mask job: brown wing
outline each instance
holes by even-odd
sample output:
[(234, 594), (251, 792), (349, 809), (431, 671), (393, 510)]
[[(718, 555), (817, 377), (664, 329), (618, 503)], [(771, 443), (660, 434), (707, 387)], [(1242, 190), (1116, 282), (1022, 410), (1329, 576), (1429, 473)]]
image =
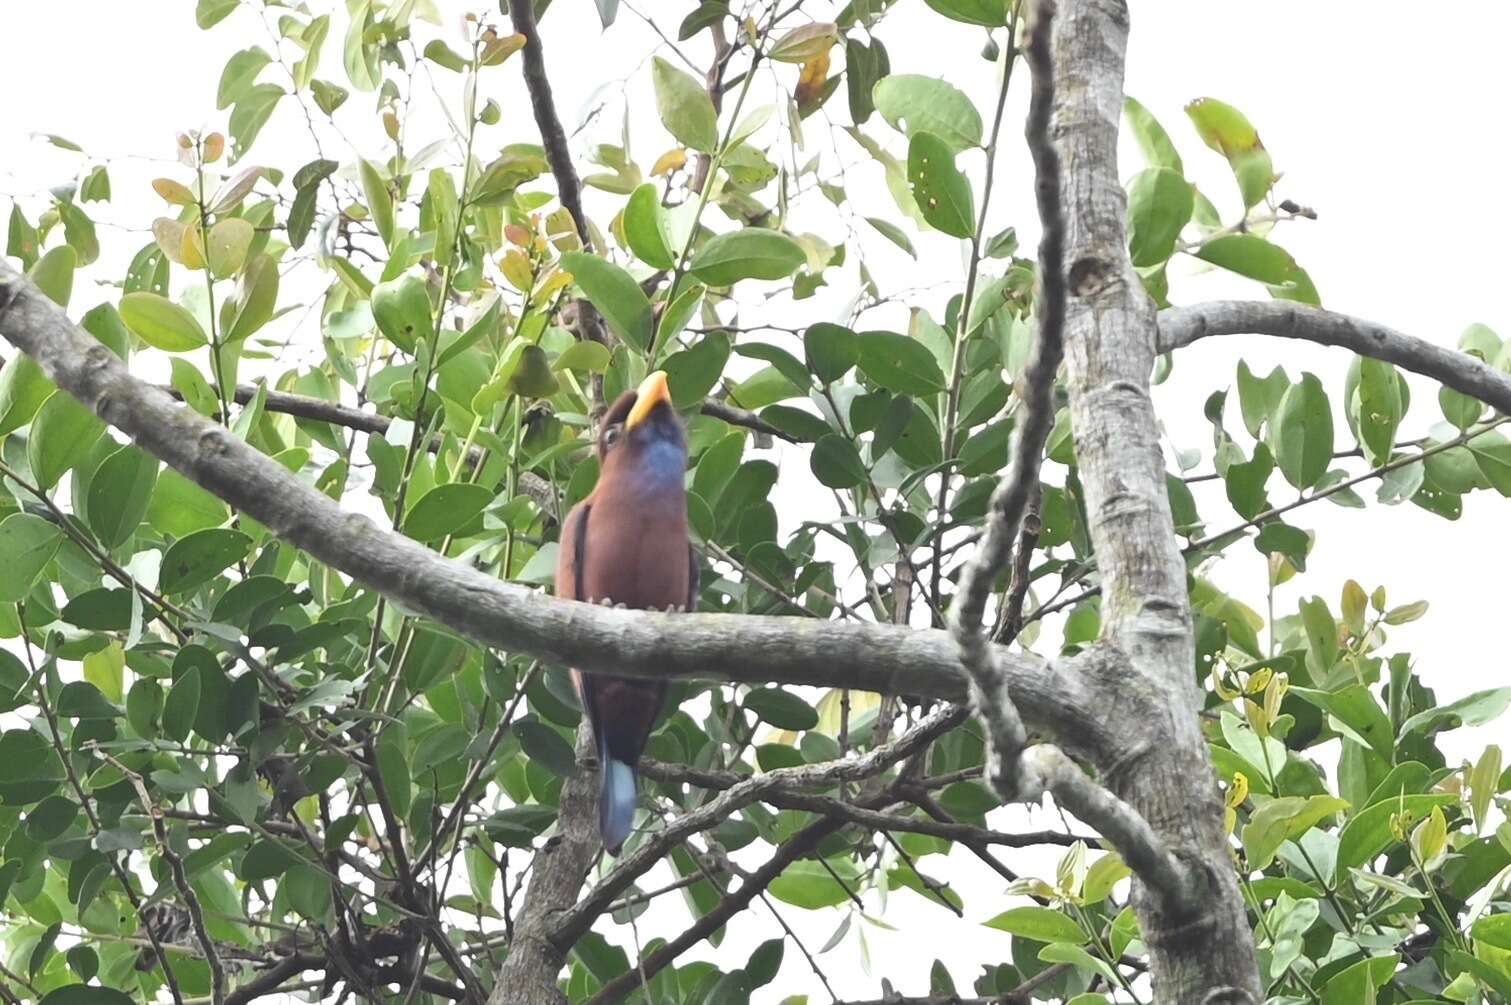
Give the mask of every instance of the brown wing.
[[(580, 593), (581, 573), (587, 537), (586, 528), (587, 519), (591, 509), (591, 500), (583, 500), (570, 511), (563, 524), (559, 542), (559, 548), (555, 582), (555, 593), (559, 598), (576, 600), (583, 599)], [(585, 711), (589, 710), (591, 704), (585, 690), (586, 681), (580, 671), (573, 668), (569, 672), (580, 703)]]

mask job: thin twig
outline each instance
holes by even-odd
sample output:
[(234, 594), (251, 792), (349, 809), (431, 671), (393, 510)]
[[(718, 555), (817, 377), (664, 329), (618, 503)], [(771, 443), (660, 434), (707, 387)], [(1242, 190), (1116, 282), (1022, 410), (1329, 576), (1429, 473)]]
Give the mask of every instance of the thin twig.
[(91, 744), (96, 753), (122, 773), (133, 786), (144, 809), (149, 816), (160, 853), (168, 865), (174, 886), (182, 897), (191, 919), (193, 929), (211, 973), (213, 1005), (223, 1005), (226, 992), (226, 972), (206, 925), (202, 905), (190, 881), (182, 858), (171, 845), (162, 810), (151, 797), (140, 775), (95, 745)]

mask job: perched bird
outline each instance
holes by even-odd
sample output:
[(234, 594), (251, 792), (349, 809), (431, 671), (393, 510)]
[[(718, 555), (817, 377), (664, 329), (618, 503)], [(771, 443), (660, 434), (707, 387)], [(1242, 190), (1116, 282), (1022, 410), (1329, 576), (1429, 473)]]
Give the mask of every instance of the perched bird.
[[(689, 539), (685, 487), (687, 444), (683, 424), (672, 403), (665, 373), (657, 371), (615, 401), (603, 418), (597, 444), (600, 472), (596, 489), (569, 512), (562, 529), (555, 592), (563, 598), (656, 610), (693, 609), (698, 592), (697, 567)], [(667, 693), (665, 682), (583, 673), (574, 669), (571, 677), (592, 727), (600, 764), (599, 829), (606, 850), (616, 855), (631, 829), (637, 798), (636, 767)]]

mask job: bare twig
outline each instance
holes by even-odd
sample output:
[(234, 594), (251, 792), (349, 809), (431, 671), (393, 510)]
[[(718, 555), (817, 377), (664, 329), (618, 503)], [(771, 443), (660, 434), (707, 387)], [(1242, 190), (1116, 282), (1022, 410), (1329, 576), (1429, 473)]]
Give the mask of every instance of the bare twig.
[(171, 845), (162, 810), (151, 797), (141, 776), (113, 757), (91, 745), (105, 761), (120, 770), (132, 785), (144, 810), (149, 816), (160, 853), (168, 865), (174, 886), (182, 898), (190, 916), (194, 933), (211, 973), (213, 1005), (223, 1005), (226, 992), (226, 976), (225, 969), (206, 925), (203, 907), (189, 880), (182, 858)]
[(1033, 82), (1026, 135), (1035, 167), (1035, 190), (1043, 232), (1039, 248), (1038, 334), (1033, 355), (1019, 384), (1020, 410), (1009, 469), (992, 494), (986, 528), (976, 553), (963, 569), (950, 616), (950, 629), (961, 651), (961, 661), (972, 680), (973, 703), (987, 727), (990, 754), (988, 776), (994, 788), (1008, 800), (1016, 796), (1016, 761), (1028, 738), (998, 665), (994, 648), (982, 632), (983, 613), (995, 580), (1008, 561), (1013, 541), (1039, 477), (1043, 448), (1054, 419), (1053, 383), (1062, 358), (1066, 295), (1064, 260), (1065, 227), (1060, 198), (1060, 161), (1049, 132), (1054, 99), (1051, 27), (1054, 3), (1044, 0), (1030, 7), (1031, 20), (1025, 51)]
[(569, 213), (587, 250), (594, 250), (591, 231), (581, 205), (581, 186), (573, 164), (567, 138), (555, 108), (551, 87), (545, 66), (543, 50), (532, 0), (507, 0), (507, 10), (516, 32), (524, 35), (526, 40), (522, 53), (523, 71), (535, 119), (546, 153), (546, 158), (557, 184), (559, 200)]
[[(731, 813), (782, 787), (823, 788), (840, 781), (865, 779), (879, 774), (965, 720), (966, 712), (957, 706), (947, 706), (935, 712), (890, 743), (854, 758), (775, 770), (752, 777), (728, 789), (709, 802), (670, 821), (667, 826), (622, 858), (619, 865), (586, 894), (576, 906), (562, 914), (555, 925), (552, 938), (559, 945), (570, 946), (592, 923), (637, 878), (661, 860), (668, 850), (689, 836), (727, 818)], [(843, 818), (823, 821), (836, 830), (845, 823)]]

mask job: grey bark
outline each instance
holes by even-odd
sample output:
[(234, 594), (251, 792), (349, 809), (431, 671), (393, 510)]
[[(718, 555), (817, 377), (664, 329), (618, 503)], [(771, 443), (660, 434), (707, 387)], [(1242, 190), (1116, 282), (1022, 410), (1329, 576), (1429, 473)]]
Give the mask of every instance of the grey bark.
[[(806, 684), (961, 701), (966, 682), (947, 633), (888, 625), (830, 622), (794, 617), (671, 614), (622, 610), (554, 598), (486, 576), (468, 564), (443, 557), (403, 535), (382, 530), (365, 516), (351, 513), (261, 453), (130, 373), (108, 348), (74, 326), (63, 312), (10, 266), (0, 260), (0, 335), (36, 359), (48, 376), (148, 452), (273, 530), (277, 535), (412, 611), (429, 617), (480, 643), (586, 670), (656, 678)], [(1082, 737), (1078, 750), (1106, 743), (1108, 738), (1085, 718), (1094, 703), (1082, 673), (1066, 673), (1063, 663), (1003, 652), (1002, 661), (1032, 727)]]
[(1167, 309), (1158, 313), (1158, 351), (1167, 352), (1209, 336), (1233, 334), (1262, 334), (1346, 348), (1360, 354), (1377, 358), (1434, 379), (1445, 386), (1485, 402), (1500, 411), (1511, 414), (1511, 375), (1463, 352), (1448, 349), (1370, 321), (1285, 300), (1266, 301), (1217, 301)]
[(1102, 642), (1123, 654), (1128, 673), (1108, 699), (1115, 707), (1130, 692), (1159, 694), (1164, 700), (1149, 714), (1119, 720), (1123, 738), (1114, 757), (1098, 763), (1103, 781), (1204, 877), (1208, 890), (1189, 908), (1176, 912), (1135, 882), (1134, 905), (1150, 955), (1156, 998), (1163, 1005), (1262, 1002), (1251, 934), (1225, 834), (1218, 786), (1199, 727), (1193, 636), (1184, 565), (1174, 535), (1149, 379), (1156, 352), (1156, 316), (1126, 254), (1125, 194), (1117, 175), (1116, 143), (1123, 98), (1123, 71), (1129, 23), (1123, 0), (1076, 0), (1064, 4), (1055, 25), (1056, 139), (1063, 159), (1069, 294), (1066, 346), (1071, 419), (1093, 546), (1103, 577)]

